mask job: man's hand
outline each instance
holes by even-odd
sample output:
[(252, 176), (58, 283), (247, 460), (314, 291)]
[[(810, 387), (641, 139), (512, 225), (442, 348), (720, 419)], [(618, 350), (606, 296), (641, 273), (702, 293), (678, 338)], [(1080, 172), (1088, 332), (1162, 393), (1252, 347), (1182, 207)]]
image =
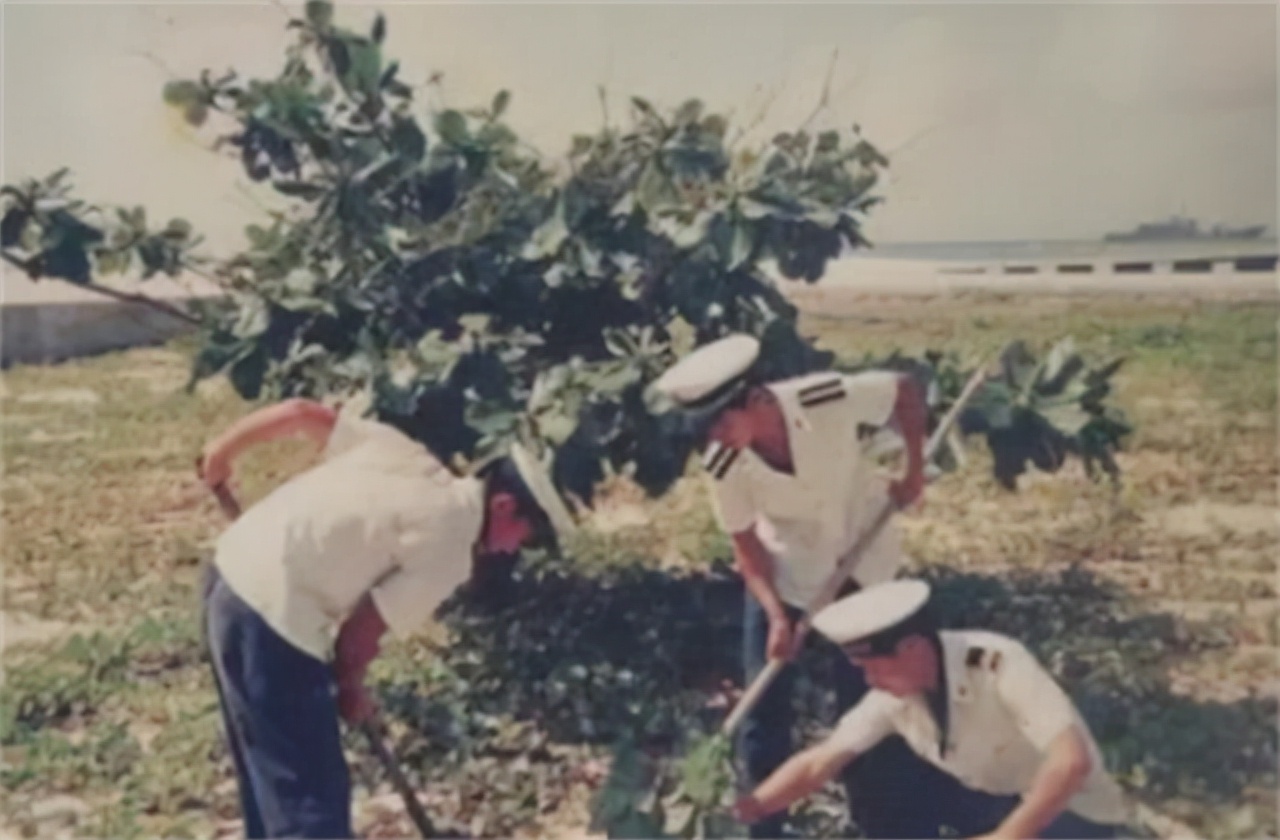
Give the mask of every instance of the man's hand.
[(767, 815), (753, 795), (748, 794), (740, 797), (734, 804), (731, 812), (734, 819), (741, 823), (750, 824), (758, 821)]
[[(1065, 810), (1071, 799), (1083, 786), (1092, 768), (1092, 761), (1085, 738), (1077, 725), (1070, 725), (1052, 740), (1045, 751), (1045, 759), (1033, 778), (1029, 789), (1024, 793), (1018, 806), (1006, 816), (1000, 825), (987, 835), (994, 840), (1014, 840), (1037, 837)], [(1042, 707), (1026, 703), (1020, 706), (1010, 705), (1011, 711), (1015, 709), (1022, 714), (1033, 714)], [(1039, 677), (1060, 692), (1047, 674), (1040, 673)], [(1009, 679), (1007, 663), (1002, 678)]]
[(231, 476), (231, 462), (227, 455), (224, 447), (212, 443), (205, 448), (198, 462), (198, 471), (200, 479), (211, 489), (215, 489), (226, 484)]
[(377, 655), (380, 649), (380, 640), (388, 628), (369, 594), (364, 594), (340, 627), (335, 646), (333, 673), (338, 686), (338, 702), (341, 715), (349, 723), (356, 725), (367, 719), (377, 708), (364, 686), (364, 680), (369, 664)]
[(784, 615), (770, 619), (769, 630), (766, 649), (767, 657), (772, 660), (790, 660), (794, 653), (794, 645), (791, 621)]
[(362, 680), (349, 679), (338, 682), (338, 688), (337, 701), (340, 713), (344, 721), (353, 726), (357, 726), (369, 719), (376, 713), (377, 707), (373, 698), (366, 688)]
[(892, 500), (899, 510), (905, 510), (917, 502), (923, 492), (925, 460), (923, 451), (925, 445), (928, 410), (923, 391), (911, 376), (902, 374), (899, 378), (897, 393), (891, 419), (891, 426), (897, 429), (904, 442), (906, 461), (905, 475), (890, 485), (889, 492)]
[(898, 509), (905, 510), (917, 502), (922, 495), (925, 482), (922, 471), (910, 470), (906, 476), (890, 483), (888, 490), (891, 499)]

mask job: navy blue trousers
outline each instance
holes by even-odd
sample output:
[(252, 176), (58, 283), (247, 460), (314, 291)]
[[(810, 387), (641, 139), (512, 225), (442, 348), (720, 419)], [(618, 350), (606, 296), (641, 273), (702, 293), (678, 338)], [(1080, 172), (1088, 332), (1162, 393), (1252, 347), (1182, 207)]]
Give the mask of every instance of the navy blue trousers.
[(227, 738), (238, 781), (246, 837), (352, 838), (349, 772), (342, 751), (333, 682), (329, 666), (286, 642), (210, 568), (205, 590), (205, 632)]
[[(952, 779), (953, 788), (944, 795), (942, 803), (943, 810), (942, 823), (958, 837), (970, 837), (987, 834), (995, 830), (1008, 815), (1021, 802), (1017, 796), (997, 796), (972, 790)], [(1122, 836), (1119, 827), (1095, 823), (1067, 810), (1037, 835), (1044, 840), (1105, 840)]]

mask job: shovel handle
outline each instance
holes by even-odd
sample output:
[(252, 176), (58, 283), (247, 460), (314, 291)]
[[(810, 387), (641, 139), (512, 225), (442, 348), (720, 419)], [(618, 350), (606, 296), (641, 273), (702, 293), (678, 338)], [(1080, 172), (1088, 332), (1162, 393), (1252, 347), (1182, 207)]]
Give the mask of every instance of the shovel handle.
[(410, 818), (422, 838), (434, 838), (439, 836), (391, 751), (383, 739), (380, 723), (373, 717), (362, 722), (358, 727), (365, 737), (370, 747), (391, 779), (393, 786), (402, 799)]

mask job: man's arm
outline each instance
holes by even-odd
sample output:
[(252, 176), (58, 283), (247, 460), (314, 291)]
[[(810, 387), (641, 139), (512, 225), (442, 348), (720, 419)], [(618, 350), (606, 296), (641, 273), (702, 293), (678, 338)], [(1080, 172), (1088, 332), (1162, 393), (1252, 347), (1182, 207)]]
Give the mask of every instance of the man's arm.
[[(335, 640), (333, 670), (339, 688), (338, 703), (343, 717), (351, 723), (359, 723), (375, 710), (363, 685), (369, 665), (379, 655), (382, 638), (389, 632), (404, 639), (418, 632), (437, 608), (452, 594), (470, 569), (467, 561), (475, 536), (476, 519), (471, 516), (457, 516), (449, 507), (434, 507), (422, 518), (404, 522), (387, 535), (384, 546), (391, 554), (395, 568), (380, 578), (357, 602), (344, 619)], [(449, 569), (431, 558), (454, 557), (458, 560)]]
[(323, 445), (327, 440), (337, 421), (337, 412), (323, 404), (309, 400), (294, 398), (259, 410), (239, 420), (205, 446), (201, 461), (201, 477), (211, 487), (217, 487), (225, 483), (230, 476), (232, 462), (244, 451), (255, 444), (301, 434)]
[(767, 655), (772, 659), (789, 658), (791, 645), (790, 622), (774, 582), (773, 559), (752, 527), (732, 535), (735, 557), (744, 585), (761, 606), (769, 620), (770, 628)]
[(365, 688), (364, 681), (369, 665), (380, 651), (380, 642), (388, 627), (371, 596), (366, 593), (341, 625), (335, 644), (333, 669), (338, 689), (338, 705), (343, 718), (354, 725), (360, 723), (374, 712), (374, 705)]
[(1081, 788), (1092, 770), (1093, 763), (1084, 739), (1077, 726), (1073, 725), (1062, 732), (1049, 744), (1045, 759), (1018, 807), (1011, 812), (990, 837), (1014, 840), (1036, 837), (1064, 811), (1071, 799)]
[(751, 823), (764, 818), (814, 793), (839, 773), (857, 754), (828, 739), (821, 743), (790, 758), (752, 792), (740, 798), (734, 806), (734, 817), (742, 822)]
[(739, 799), (733, 810), (740, 821), (753, 822), (788, 806), (793, 802), (815, 792), (858, 756), (867, 753), (896, 730), (893, 716), (902, 701), (874, 688), (856, 705), (844, 714), (832, 732), (819, 744), (792, 757), (751, 793)]
[(897, 392), (889, 424), (903, 437), (907, 458), (905, 475), (891, 484), (890, 493), (898, 507), (906, 508), (918, 499), (924, 488), (924, 448), (927, 419), (927, 408), (922, 391), (913, 378), (907, 375), (899, 375), (897, 385)]
[(1012, 643), (1004, 649), (996, 678), (996, 689), (1009, 714), (1029, 741), (1040, 751), (1044, 759), (1021, 802), (992, 835), (1001, 838), (1033, 838), (1059, 816), (1076, 792), (1082, 787), (1094, 766), (1085, 733), (1071, 700), (1051, 676), (1023, 646)]

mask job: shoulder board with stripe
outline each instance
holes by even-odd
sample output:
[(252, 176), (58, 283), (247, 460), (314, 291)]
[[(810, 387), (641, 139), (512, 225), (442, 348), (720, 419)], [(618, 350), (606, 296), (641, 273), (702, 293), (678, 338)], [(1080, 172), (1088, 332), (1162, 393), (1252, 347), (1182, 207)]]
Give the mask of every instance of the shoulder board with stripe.
[(985, 668), (993, 672), (997, 671), (1001, 663), (1002, 655), (1001, 651), (988, 651), (981, 647), (971, 647), (966, 656), (966, 665), (975, 668)]
[(717, 442), (711, 442), (703, 452), (702, 463), (703, 467), (709, 471), (712, 470), (717, 460), (724, 455), (725, 449), (722, 445)]
[(726, 475), (729, 469), (739, 456), (740, 450), (728, 448), (714, 442), (705, 453), (703, 461), (704, 467), (715, 479), (720, 480)]
[(798, 391), (797, 395), (800, 405), (804, 407), (811, 407), (835, 400), (843, 399), (846, 395), (843, 381), (841, 377), (837, 375), (810, 385)]
[(872, 424), (862, 423), (858, 423), (857, 428), (857, 439), (860, 441), (866, 440), (872, 437), (879, 431), (879, 427)]

